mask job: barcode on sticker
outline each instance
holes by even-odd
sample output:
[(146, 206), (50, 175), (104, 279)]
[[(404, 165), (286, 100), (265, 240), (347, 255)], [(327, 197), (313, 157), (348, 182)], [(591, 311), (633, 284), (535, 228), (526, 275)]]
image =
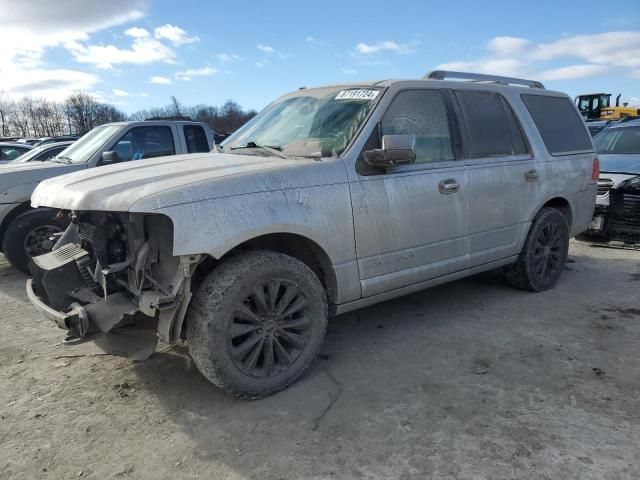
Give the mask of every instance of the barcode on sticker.
[(352, 89), (350, 90), (344, 90), (339, 92), (335, 98), (337, 100), (343, 100), (347, 99), (352, 100), (372, 100), (376, 98), (379, 92), (378, 90), (364, 89)]

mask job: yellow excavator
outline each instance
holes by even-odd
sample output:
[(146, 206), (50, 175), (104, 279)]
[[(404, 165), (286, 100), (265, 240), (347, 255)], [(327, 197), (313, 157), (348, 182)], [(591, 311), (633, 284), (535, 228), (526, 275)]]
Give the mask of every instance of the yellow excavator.
[(621, 94), (617, 94), (615, 106), (611, 107), (610, 102), (612, 94), (602, 93), (595, 93), (593, 94), (583, 94), (576, 97), (576, 103), (581, 113), (586, 120), (617, 120), (625, 117), (640, 115), (640, 110), (636, 107), (630, 107), (626, 102), (620, 107), (620, 100)]

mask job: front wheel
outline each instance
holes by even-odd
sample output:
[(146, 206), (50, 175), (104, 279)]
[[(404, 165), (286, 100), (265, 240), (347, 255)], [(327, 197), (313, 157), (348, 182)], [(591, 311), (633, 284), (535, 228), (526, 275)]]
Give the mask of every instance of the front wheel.
[(205, 279), (195, 294), (189, 309), (187, 321), (187, 338), (190, 354), (201, 373), (214, 384), (237, 396), (247, 398), (260, 398), (285, 388), (299, 378), (307, 369), (319, 351), (327, 326), (327, 304), (326, 293), (316, 275), (303, 263), (289, 256), (275, 252), (256, 251), (239, 254), (221, 263)]
[(49, 240), (53, 234), (63, 232), (70, 222), (65, 218), (58, 218), (56, 210), (44, 208), (30, 210), (18, 216), (9, 226), (4, 233), (2, 246), (4, 255), (11, 265), (23, 273), (29, 275), (29, 263), (31, 258), (51, 251), (55, 241)]
[(504, 268), (506, 280), (515, 287), (532, 291), (543, 291), (553, 287), (559, 278), (567, 261), (569, 244), (569, 228), (565, 216), (557, 209), (545, 207), (538, 213), (534, 219), (522, 250), (516, 262)]

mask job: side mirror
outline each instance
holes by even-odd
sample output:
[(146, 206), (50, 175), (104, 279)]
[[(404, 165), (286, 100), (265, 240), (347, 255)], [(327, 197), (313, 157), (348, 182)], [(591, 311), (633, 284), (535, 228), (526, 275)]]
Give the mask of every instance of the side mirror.
[(101, 163), (102, 165), (106, 165), (119, 162), (120, 160), (116, 152), (114, 151), (106, 151), (102, 153), (102, 158)]
[(415, 160), (415, 145), (416, 139), (415, 135), (384, 135), (382, 138), (382, 149), (369, 150), (364, 152), (364, 159), (369, 165), (379, 167), (391, 167), (396, 165), (413, 163)]

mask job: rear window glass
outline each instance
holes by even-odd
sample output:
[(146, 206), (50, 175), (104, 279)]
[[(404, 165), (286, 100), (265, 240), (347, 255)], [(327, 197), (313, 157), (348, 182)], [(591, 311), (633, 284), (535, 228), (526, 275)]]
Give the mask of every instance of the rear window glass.
[(500, 96), (493, 92), (468, 91), (460, 90), (455, 93), (461, 107), (467, 132), (469, 158), (478, 158), (515, 155), (527, 153), (526, 143), (516, 119), (508, 104)]
[(529, 111), (541, 135), (547, 149), (552, 155), (570, 154), (594, 150), (582, 119), (571, 102), (568, 98), (528, 94), (522, 94), (521, 98)]

